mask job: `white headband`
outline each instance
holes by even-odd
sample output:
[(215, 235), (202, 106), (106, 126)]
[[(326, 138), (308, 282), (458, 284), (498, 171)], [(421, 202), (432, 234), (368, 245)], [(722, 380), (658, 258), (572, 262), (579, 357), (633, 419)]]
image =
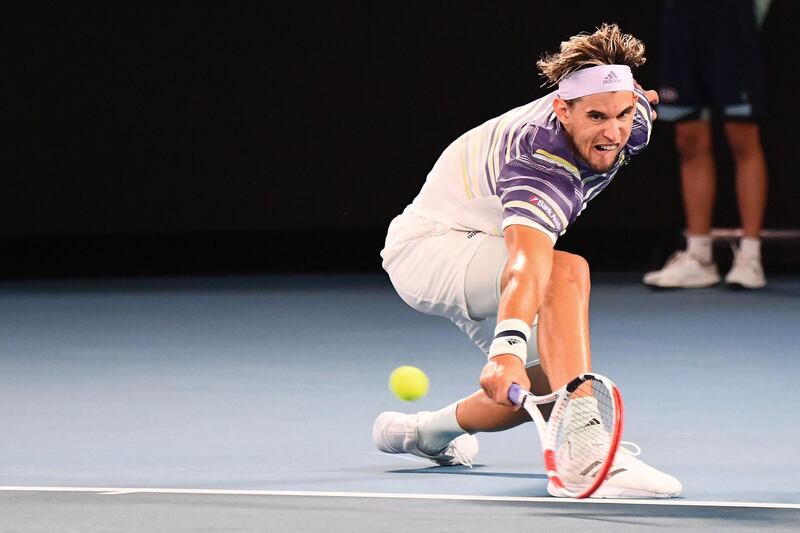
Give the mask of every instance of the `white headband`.
[(600, 65), (579, 70), (570, 74), (560, 81), (558, 87), (558, 95), (565, 100), (569, 100), (592, 94), (617, 91), (634, 91), (634, 84), (631, 69), (626, 65)]

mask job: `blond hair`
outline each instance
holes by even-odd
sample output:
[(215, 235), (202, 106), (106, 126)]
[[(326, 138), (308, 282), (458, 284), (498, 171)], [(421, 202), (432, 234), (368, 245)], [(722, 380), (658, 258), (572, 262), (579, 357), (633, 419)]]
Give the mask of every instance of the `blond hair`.
[(554, 86), (558, 84), (563, 78), (576, 71), (586, 67), (602, 65), (617, 64), (628, 65), (632, 70), (645, 63), (645, 47), (643, 43), (632, 35), (622, 33), (617, 25), (604, 23), (593, 34), (583, 33), (573, 36), (567, 41), (561, 42), (559, 52), (544, 55), (537, 63), (537, 67), (541, 70), (542, 76), (546, 78), (544, 85)]

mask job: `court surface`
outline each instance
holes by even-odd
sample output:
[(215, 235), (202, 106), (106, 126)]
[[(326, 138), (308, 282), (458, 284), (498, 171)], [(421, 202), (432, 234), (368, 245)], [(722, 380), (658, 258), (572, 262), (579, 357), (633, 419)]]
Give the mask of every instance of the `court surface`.
[[(484, 531), (510, 527), (533, 527), (556, 531), (640, 531), (657, 527), (709, 531), (796, 530), (800, 525), (800, 471), (798, 402), (792, 377), (799, 374), (800, 277), (772, 276), (768, 288), (758, 292), (732, 292), (719, 288), (682, 292), (652, 292), (640, 286), (636, 274), (597, 274), (594, 278), (591, 325), (595, 370), (613, 377), (626, 401), (626, 439), (640, 444), (643, 460), (678, 477), (684, 484), (684, 497), (664, 502), (579, 502), (549, 499), (534, 427), (527, 425), (507, 432), (480, 435), (481, 451), (474, 469), (433, 467), (417, 457), (377, 453), (370, 440), (371, 421), (382, 410), (430, 410), (473, 392), (484, 358), (465, 336), (445, 319), (421, 315), (404, 305), (382, 274), (4, 281), (0, 288), (0, 531), (390, 531)], [(429, 395), (412, 405), (393, 398), (386, 385), (390, 371), (403, 363), (421, 367), (432, 381)]]

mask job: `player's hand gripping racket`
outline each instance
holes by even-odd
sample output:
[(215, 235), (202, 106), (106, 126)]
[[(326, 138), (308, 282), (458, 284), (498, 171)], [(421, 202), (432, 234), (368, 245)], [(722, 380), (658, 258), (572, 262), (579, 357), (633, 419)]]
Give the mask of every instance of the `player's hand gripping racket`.
[[(548, 477), (557, 490), (567, 497), (586, 498), (595, 492), (604, 482), (613, 463), (621, 439), (623, 424), (623, 408), (621, 395), (615, 385), (606, 377), (592, 373), (583, 373), (559, 390), (544, 396), (537, 396), (513, 383), (507, 396), (513, 403), (526, 409), (536, 425), (544, 455), (544, 462)], [(536, 405), (555, 402), (548, 423)]]

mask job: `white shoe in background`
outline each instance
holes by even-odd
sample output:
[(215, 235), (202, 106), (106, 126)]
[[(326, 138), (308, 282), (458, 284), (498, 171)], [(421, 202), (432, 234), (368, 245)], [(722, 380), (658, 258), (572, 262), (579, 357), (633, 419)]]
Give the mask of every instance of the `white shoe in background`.
[(720, 279), (717, 265), (713, 262), (705, 264), (684, 250), (673, 254), (662, 269), (646, 273), (643, 278), (643, 283), (648, 286), (656, 288), (700, 288), (709, 287), (718, 283)]
[(732, 288), (739, 288), (756, 289), (764, 287), (766, 283), (763, 267), (759, 257), (745, 256), (734, 246), (733, 248), (734, 260), (731, 268), (725, 278), (725, 283)]

